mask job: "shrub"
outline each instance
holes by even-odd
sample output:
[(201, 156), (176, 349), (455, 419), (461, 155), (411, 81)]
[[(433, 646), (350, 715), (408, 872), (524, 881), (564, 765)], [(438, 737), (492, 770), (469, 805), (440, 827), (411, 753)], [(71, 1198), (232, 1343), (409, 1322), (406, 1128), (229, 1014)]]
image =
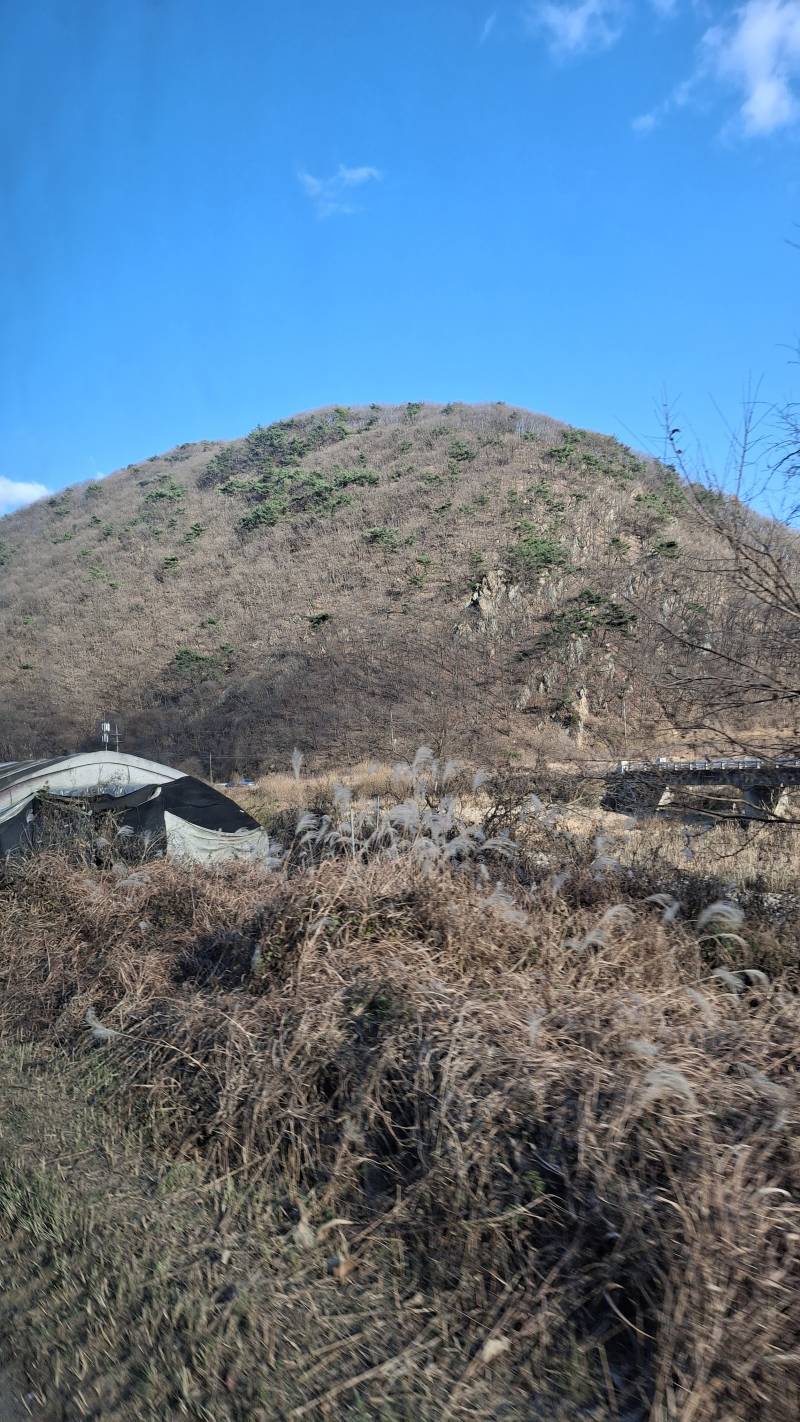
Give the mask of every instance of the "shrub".
[(275, 469), (268, 470), (256, 481), (231, 481), (223, 487), (223, 492), (243, 492), (256, 502), (254, 508), (241, 519), (240, 526), (246, 530), (272, 526), (284, 519), (294, 516), (328, 516), (352, 501), (349, 489), (373, 487), (379, 483), (379, 476), (374, 470), (358, 467), (351, 469), (336, 467), (328, 472)]
[(577, 636), (590, 636), (599, 631), (614, 630), (629, 633), (637, 622), (636, 614), (624, 608), (605, 594), (586, 587), (577, 597), (570, 599), (562, 609), (549, 615), (549, 628), (543, 635), (540, 646), (558, 646)]
[(403, 540), (396, 529), (385, 526), (377, 526), (365, 530), (364, 539), (371, 545), (380, 547), (389, 552), (397, 551), (401, 546)]
[(578, 429), (570, 429), (565, 432), (560, 443), (551, 447), (546, 453), (548, 458), (559, 464), (567, 464), (573, 459), (585, 437), (584, 432)]
[(238, 465), (237, 454), (232, 448), (226, 447), (219, 451), (208, 461), (205, 472), (199, 482), (199, 486), (203, 488), (224, 482), (233, 477)]
[(530, 487), (528, 491), (550, 514), (559, 514), (565, 512), (565, 505), (562, 499), (556, 494), (551, 485), (543, 481), (540, 481)]
[(448, 432), (447, 426), (443, 424), (431, 425), (426, 434), (425, 441), (427, 448), (432, 448), (437, 441), (447, 436)]
[(680, 548), (678, 543), (674, 540), (661, 540), (654, 545), (651, 551), (654, 556), (659, 556), (670, 559), (677, 559), (680, 555)]
[(174, 655), (171, 664), (176, 673), (182, 678), (195, 682), (211, 677), (217, 677), (226, 669), (227, 663), (234, 650), (230, 644), (223, 644), (215, 653), (203, 654), (189, 647), (181, 646)]
[(677, 476), (667, 471), (658, 488), (638, 493), (633, 501), (640, 509), (647, 512), (656, 526), (674, 519), (685, 508), (686, 498)]
[[(701, 506), (715, 510), (725, 503), (725, 495), (721, 490), (713, 489), (695, 482), (689, 485), (692, 496)], [(672, 475), (677, 478), (675, 471), (671, 470)]]
[(261, 501), (251, 510), (240, 519), (240, 527), (246, 531), (253, 531), (262, 528), (274, 527), (277, 523), (287, 515), (288, 507), (286, 500), (276, 496)]
[(241, 442), (224, 448), (211, 458), (199, 483), (201, 488), (225, 483), (236, 477), (261, 477), (265, 470), (295, 468), (307, 454), (347, 438), (348, 433), (345, 422), (349, 412), (340, 407), (329, 415), (299, 420), (280, 421), (266, 427), (258, 426)]
[(367, 468), (343, 469), (335, 468), (332, 474), (332, 480), (335, 487), (374, 487), (380, 483), (380, 475), (375, 471)]
[(186, 486), (175, 481), (172, 475), (162, 475), (158, 483), (157, 487), (145, 496), (145, 503), (166, 501), (167, 502), (176, 502), (185, 498), (187, 491)]
[(527, 521), (522, 521), (517, 527), (520, 537), (509, 553), (509, 562), (514, 575), (521, 578), (536, 579), (544, 572), (566, 567), (568, 561), (566, 551), (558, 540), (548, 534), (543, 534)]

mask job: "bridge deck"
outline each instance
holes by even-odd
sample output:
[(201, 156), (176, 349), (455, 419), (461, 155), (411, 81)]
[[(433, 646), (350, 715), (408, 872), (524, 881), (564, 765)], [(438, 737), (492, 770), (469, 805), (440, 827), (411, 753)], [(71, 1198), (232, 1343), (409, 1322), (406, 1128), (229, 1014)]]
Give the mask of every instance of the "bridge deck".
[(639, 779), (667, 784), (729, 784), (737, 786), (786, 786), (800, 784), (800, 757), (788, 757), (768, 761), (755, 758), (723, 758), (712, 760), (701, 759), (673, 761), (662, 758), (651, 762), (621, 762), (605, 776), (608, 782), (618, 783), (622, 781)]

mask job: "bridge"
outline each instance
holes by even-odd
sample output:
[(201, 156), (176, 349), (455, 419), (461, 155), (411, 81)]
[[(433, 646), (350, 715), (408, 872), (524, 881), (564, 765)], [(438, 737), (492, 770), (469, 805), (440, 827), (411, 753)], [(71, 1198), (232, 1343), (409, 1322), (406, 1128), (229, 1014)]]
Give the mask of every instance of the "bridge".
[(650, 814), (676, 803), (675, 793), (682, 788), (737, 788), (741, 793), (739, 813), (744, 820), (780, 818), (786, 814), (789, 789), (800, 785), (800, 756), (788, 756), (767, 760), (753, 757), (681, 760), (658, 759), (652, 762), (622, 761), (605, 775), (606, 791), (602, 802), (604, 807), (629, 813)]

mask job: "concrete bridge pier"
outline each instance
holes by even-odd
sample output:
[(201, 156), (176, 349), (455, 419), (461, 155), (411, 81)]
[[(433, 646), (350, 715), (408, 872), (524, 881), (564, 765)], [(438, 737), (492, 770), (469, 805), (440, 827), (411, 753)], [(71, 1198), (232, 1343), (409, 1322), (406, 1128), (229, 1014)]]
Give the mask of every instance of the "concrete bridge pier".
[(783, 817), (788, 809), (788, 789), (783, 785), (751, 785), (743, 788), (742, 795), (742, 818), (749, 820), (766, 820)]
[(673, 792), (668, 785), (643, 783), (637, 786), (634, 808), (634, 813), (644, 816), (649, 816), (673, 803), (674, 797)]
[(612, 782), (608, 782), (606, 792), (601, 802), (603, 807), (621, 813), (637, 816), (647, 816), (655, 814), (657, 810), (671, 803), (673, 796), (671, 790), (662, 780), (636, 775), (618, 776)]

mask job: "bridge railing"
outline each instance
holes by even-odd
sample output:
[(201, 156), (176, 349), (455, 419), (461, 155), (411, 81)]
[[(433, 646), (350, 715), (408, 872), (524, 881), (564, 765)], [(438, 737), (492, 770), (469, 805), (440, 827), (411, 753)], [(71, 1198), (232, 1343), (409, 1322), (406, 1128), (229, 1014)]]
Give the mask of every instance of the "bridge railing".
[(800, 770), (800, 756), (791, 756), (765, 760), (754, 757), (699, 758), (675, 760), (661, 757), (651, 761), (634, 761), (622, 760), (616, 763), (612, 774), (639, 773), (664, 773), (694, 771), (703, 772), (725, 770), (745, 771), (762, 770), (773, 772), (785, 769)]

